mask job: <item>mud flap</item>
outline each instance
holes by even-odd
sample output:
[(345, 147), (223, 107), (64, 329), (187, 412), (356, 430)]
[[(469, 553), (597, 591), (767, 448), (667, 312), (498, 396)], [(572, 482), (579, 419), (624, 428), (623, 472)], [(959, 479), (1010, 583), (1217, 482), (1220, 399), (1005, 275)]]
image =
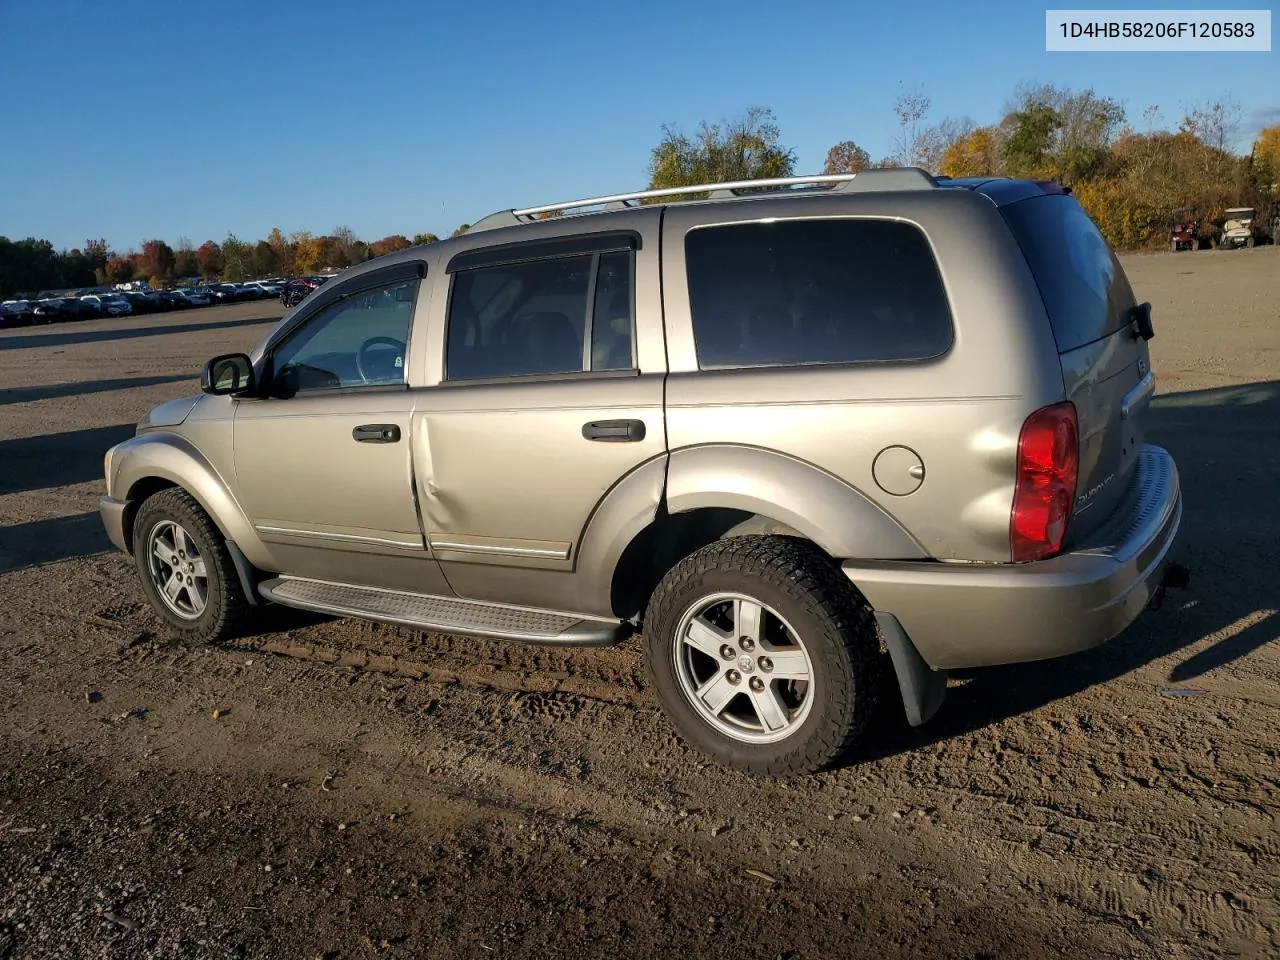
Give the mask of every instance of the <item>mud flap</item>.
[(875, 612), (877, 624), (888, 648), (898, 682), (908, 723), (913, 727), (922, 725), (932, 717), (940, 707), (945, 695), (947, 680), (947, 671), (934, 670), (924, 661), (894, 615), (882, 612)]
[(250, 606), (256, 607), (262, 605), (257, 592), (255, 580), (256, 578), (252, 566), (239, 548), (233, 541), (227, 540), (225, 544), (232, 560), (246, 600)]

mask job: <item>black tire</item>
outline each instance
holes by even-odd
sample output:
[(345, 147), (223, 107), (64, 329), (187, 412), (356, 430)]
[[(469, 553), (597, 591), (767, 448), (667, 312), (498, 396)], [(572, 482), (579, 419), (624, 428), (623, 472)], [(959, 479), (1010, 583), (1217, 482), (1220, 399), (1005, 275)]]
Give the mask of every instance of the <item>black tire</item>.
[[(680, 736), (718, 761), (758, 776), (796, 776), (821, 770), (845, 752), (863, 733), (877, 710), (880, 688), (880, 639), (871, 608), (831, 560), (808, 542), (784, 536), (745, 536), (720, 539), (679, 562), (660, 582), (647, 607), (644, 629), (649, 674), (665, 711)], [(812, 698), (807, 714), (785, 738), (771, 742), (746, 742), (713, 726), (687, 695), (675, 636), (683, 618), (703, 600), (721, 593), (739, 593), (765, 605), (789, 624), (800, 640), (813, 670), (806, 696)]]
[[(193, 645), (222, 642), (240, 635), (253, 617), (254, 609), (247, 601), (223, 537), (209, 516), (189, 494), (178, 488), (168, 488), (155, 494), (143, 502), (133, 525), (133, 555), (145, 595), (155, 611), (181, 641)], [(203, 608), (193, 616), (179, 616), (162, 597), (150, 565), (152, 533), (165, 524), (176, 524), (194, 544), (198, 558), (203, 560), (207, 587)]]

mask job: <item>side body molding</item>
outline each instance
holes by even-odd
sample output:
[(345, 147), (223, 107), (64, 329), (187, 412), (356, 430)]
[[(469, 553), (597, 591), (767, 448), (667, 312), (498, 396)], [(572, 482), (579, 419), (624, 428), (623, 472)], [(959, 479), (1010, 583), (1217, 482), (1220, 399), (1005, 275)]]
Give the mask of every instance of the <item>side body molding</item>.
[(674, 450), (669, 457), (666, 499), (668, 511), (673, 514), (709, 507), (734, 508), (767, 517), (788, 526), (808, 538), (834, 558), (872, 558), (886, 560), (926, 559), (927, 553), (901, 525), (858, 490), (817, 467), (774, 451), (741, 445), (711, 444)]
[(110, 495), (120, 500), (132, 500), (134, 487), (151, 478), (161, 478), (182, 487), (197, 500), (228, 540), (233, 541), (251, 564), (266, 570), (273, 570), (273, 560), (224, 480), (198, 448), (181, 435), (161, 430), (141, 434), (121, 443), (114, 455), (109, 489)]

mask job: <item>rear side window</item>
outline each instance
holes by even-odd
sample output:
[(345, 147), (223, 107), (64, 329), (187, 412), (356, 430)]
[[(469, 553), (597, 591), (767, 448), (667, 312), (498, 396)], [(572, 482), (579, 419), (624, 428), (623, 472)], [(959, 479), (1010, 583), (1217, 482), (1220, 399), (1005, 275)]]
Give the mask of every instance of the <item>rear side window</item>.
[(1002, 212), (1031, 269), (1041, 293), (1060, 352), (1064, 353), (1111, 335), (1129, 324), (1128, 312), (1135, 302), (1131, 286), (1113, 251), (1079, 203), (1070, 195), (1052, 195), (1020, 201), (1002, 208)]
[(735, 224), (690, 230), (685, 242), (692, 321), (699, 366), (709, 368), (915, 360), (937, 357), (951, 347), (953, 336), (949, 305), (933, 253), (919, 228), (900, 221), (865, 219), (829, 219)]
[(633, 369), (633, 253), (628, 249), (573, 256), (524, 261), (460, 270), (455, 274), (448, 313), (446, 373), (448, 381), (549, 375)]

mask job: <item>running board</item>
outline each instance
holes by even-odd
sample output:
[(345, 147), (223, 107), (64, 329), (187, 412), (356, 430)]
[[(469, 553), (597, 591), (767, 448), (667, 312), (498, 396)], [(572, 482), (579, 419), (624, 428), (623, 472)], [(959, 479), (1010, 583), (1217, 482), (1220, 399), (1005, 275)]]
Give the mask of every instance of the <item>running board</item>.
[(267, 600), (287, 606), (337, 616), (373, 620), (430, 632), (512, 640), (531, 643), (571, 646), (603, 646), (618, 643), (630, 633), (630, 623), (536, 609), (295, 578), (277, 578), (259, 584), (259, 591)]

